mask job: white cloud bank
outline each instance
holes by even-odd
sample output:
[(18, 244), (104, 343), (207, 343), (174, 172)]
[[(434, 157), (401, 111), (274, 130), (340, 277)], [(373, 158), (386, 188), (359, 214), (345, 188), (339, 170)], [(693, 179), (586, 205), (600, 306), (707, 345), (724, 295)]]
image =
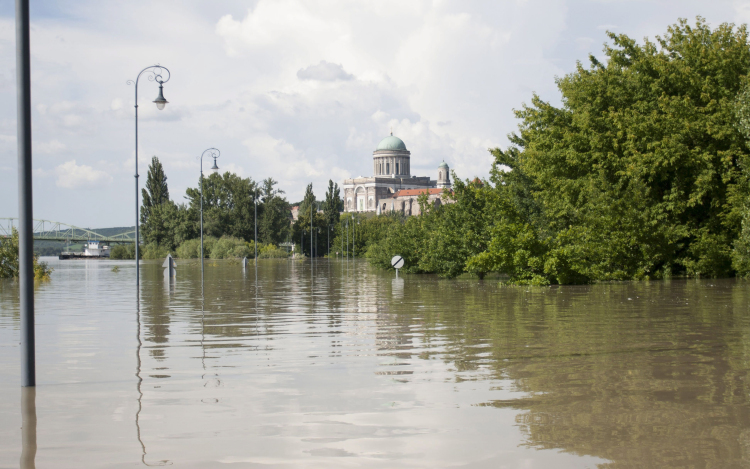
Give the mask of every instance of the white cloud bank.
[(110, 182), (114, 179), (106, 171), (97, 170), (90, 166), (86, 165), (77, 165), (75, 160), (70, 160), (60, 165), (55, 168), (55, 174), (57, 178), (56, 185), (61, 188), (72, 189), (97, 187)]

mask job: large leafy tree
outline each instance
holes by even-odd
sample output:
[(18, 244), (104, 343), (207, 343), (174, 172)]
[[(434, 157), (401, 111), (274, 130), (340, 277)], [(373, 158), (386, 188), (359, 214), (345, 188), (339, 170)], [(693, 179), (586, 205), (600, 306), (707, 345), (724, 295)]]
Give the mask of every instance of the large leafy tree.
[(497, 194), (492, 241), (488, 249), (470, 261), (473, 267), (508, 272), (514, 280), (564, 283), (594, 280), (657, 277), (682, 272), (692, 275), (719, 276), (732, 273), (731, 258), (732, 246), (739, 233), (748, 180), (744, 170), (749, 152), (736, 123), (736, 99), (746, 83), (750, 60), (746, 28), (724, 24), (713, 30), (700, 17), (693, 27), (683, 20), (669, 28), (665, 35), (639, 45), (630, 37), (609, 33), (614, 45), (605, 47), (606, 65), (591, 57), (588, 69), (579, 64), (577, 71), (557, 80), (563, 99), (559, 108), (534, 96), (530, 105), (516, 112), (521, 121), (519, 133), (511, 135), (512, 146), (504, 151), (496, 149), (493, 176)]
[[(203, 205), (204, 233), (210, 235), (218, 237), (229, 235), (249, 241), (253, 239), (254, 233), (254, 198), (256, 194), (257, 185), (251, 178), (243, 178), (233, 173), (226, 172), (222, 175), (214, 172), (203, 179)], [(189, 201), (189, 210), (196, 218), (200, 216), (201, 196), (200, 187), (196, 188), (188, 188), (185, 193)]]
[(263, 182), (261, 193), (258, 221), (259, 242), (277, 244), (286, 240), (289, 233), (290, 219), (289, 205), (286, 199), (280, 195), (285, 192), (275, 187), (279, 183), (272, 178), (267, 178)]

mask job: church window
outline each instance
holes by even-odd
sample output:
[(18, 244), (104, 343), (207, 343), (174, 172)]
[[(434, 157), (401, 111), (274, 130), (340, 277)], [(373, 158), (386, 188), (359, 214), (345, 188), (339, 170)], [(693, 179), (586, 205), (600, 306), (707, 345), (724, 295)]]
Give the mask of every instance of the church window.
[(396, 163), (395, 166), (396, 170), (396, 174), (399, 174), (399, 163)]
[(386, 172), (387, 174), (390, 173), (390, 164), (388, 163), (386, 163)]
[(439, 178), (441, 181), (443, 177), (442, 172), (443, 171), (439, 171)]

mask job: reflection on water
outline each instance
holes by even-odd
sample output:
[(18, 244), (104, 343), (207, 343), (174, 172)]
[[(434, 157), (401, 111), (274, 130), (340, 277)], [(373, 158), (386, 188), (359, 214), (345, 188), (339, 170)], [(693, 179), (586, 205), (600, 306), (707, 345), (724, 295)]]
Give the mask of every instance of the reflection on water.
[(36, 387), (25, 387), (21, 389), (21, 405), (22, 425), (21, 429), (22, 437), (22, 446), (20, 464), (20, 469), (35, 469), (35, 460), (37, 449), (37, 434), (36, 395)]
[[(39, 465), (54, 467), (117, 467), (137, 465), (264, 467), (750, 467), (750, 418), (747, 385), (750, 293), (746, 282), (734, 280), (650, 282), (550, 288), (501, 287), (492, 282), (445, 280), (424, 276), (401, 276), (373, 270), (363, 263), (319, 260), (315, 262), (263, 261), (256, 266), (207, 260), (205, 288), (202, 295), (199, 263), (181, 260), (176, 280), (164, 279), (160, 262), (143, 265), (140, 298), (136, 301), (133, 265), (121, 262), (121, 272), (111, 273), (112, 261), (56, 261), (52, 281), (37, 288)], [(3, 396), (19, 395), (17, 290), (14, 282), (0, 282), (0, 366), (6, 379), (0, 381)], [(0, 400), (0, 467), (13, 466), (19, 458), (34, 467), (24, 403), (19, 410), (16, 399)]]

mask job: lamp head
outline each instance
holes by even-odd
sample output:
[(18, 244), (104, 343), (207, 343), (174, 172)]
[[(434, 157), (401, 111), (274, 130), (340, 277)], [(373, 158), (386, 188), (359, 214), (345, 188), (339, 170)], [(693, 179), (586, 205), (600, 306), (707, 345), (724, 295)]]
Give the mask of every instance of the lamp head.
[(216, 160), (217, 157), (214, 157), (214, 160), (213, 165), (210, 169), (214, 171), (218, 171), (219, 170), (219, 166), (218, 168)]
[(159, 93), (156, 99), (153, 101), (156, 105), (158, 110), (163, 110), (165, 106), (168, 102), (164, 97), (163, 94), (163, 86), (161, 82), (159, 85)]

